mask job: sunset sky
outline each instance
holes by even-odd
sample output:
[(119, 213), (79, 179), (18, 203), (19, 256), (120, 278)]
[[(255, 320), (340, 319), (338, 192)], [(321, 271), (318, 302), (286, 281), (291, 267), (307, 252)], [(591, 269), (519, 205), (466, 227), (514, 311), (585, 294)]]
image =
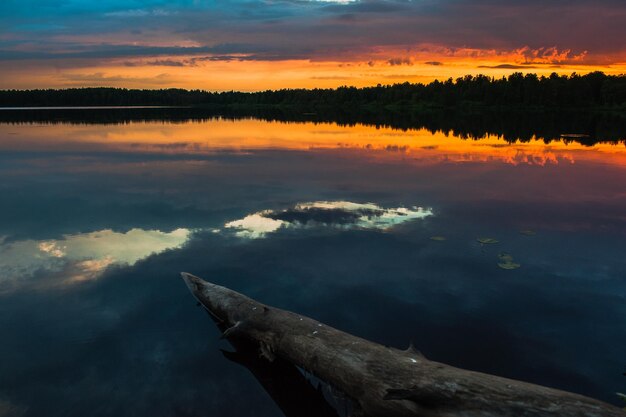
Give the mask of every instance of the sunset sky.
[(499, 76), (518, 71), (544, 74), (598, 71), (626, 73), (626, 6), (623, 0), (341, 0), (3, 0), (0, 4), (0, 89), (99, 86), (139, 88), (162, 88), (173, 87), (248, 91), (289, 87), (335, 87), (341, 85), (360, 86), (401, 82), (422, 82), (477, 73)]

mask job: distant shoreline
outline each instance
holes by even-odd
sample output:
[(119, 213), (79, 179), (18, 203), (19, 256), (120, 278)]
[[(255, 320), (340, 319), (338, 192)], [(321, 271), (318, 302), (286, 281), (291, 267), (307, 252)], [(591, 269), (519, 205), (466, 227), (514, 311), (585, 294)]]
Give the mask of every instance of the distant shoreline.
[(51, 108), (23, 108), (7, 111), (0, 111), (0, 124), (45, 124), (102, 125), (152, 122), (167, 123), (201, 122), (217, 118), (227, 120), (250, 119), (290, 123), (334, 123), (341, 126), (363, 125), (389, 128), (403, 131), (425, 129), (433, 133), (438, 132), (457, 135), (469, 139), (480, 139), (494, 134), (510, 142), (524, 142), (536, 139), (575, 142), (590, 146), (599, 143), (626, 143), (626, 112), (613, 110), (583, 109), (529, 109), (505, 107), (480, 107), (448, 108), (430, 106), (321, 106), (311, 109), (297, 106), (243, 105), (223, 105), (219, 106), (125, 106)]
[(4, 107), (0, 107), (0, 111), (9, 111), (14, 110), (18, 111), (29, 110), (104, 110), (127, 109), (143, 109), (176, 108), (182, 106), (134, 106), (129, 106), (38, 106), (28, 107), (24, 106)]
[(464, 102), (453, 105), (445, 106), (434, 103), (398, 104), (351, 104), (347, 103), (307, 105), (303, 103), (287, 104), (252, 104), (237, 102), (233, 103), (215, 104), (211, 103), (194, 105), (95, 105), (83, 106), (79, 105), (65, 106), (0, 106), (0, 111), (58, 111), (75, 110), (79, 111), (90, 110), (121, 110), (126, 109), (131, 110), (154, 109), (186, 109), (196, 111), (213, 111), (224, 109), (245, 111), (258, 110), (271, 110), (300, 113), (305, 116), (314, 116), (318, 114), (318, 110), (325, 111), (336, 109), (344, 109), (378, 112), (384, 111), (398, 113), (407, 113), (429, 111), (442, 111), (446, 110), (467, 112), (482, 111), (512, 111), (533, 112), (540, 111), (563, 112), (574, 112), (581, 111), (626, 113), (626, 107), (618, 106), (556, 106), (524, 105), (487, 105), (482, 103)]
[(402, 83), (359, 88), (346, 86), (333, 89), (287, 89), (252, 92), (227, 91), (223, 92), (177, 89), (145, 90), (102, 87), (26, 90), (0, 90), (0, 107), (9, 108), (27, 107), (32, 108), (79, 108), (180, 107), (226, 107), (231, 106), (292, 108), (304, 113), (314, 113), (320, 108), (348, 108), (400, 110), (405, 111), (433, 108), (479, 109), (490, 108), (535, 109), (584, 109), (626, 112), (626, 75), (606, 75), (600, 71), (583, 75), (573, 74), (569, 76), (553, 74), (547, 77), (530, 74), (515, 73), (505, 78), (497, 79), (482, 75), (457, 78), (423, 84)]

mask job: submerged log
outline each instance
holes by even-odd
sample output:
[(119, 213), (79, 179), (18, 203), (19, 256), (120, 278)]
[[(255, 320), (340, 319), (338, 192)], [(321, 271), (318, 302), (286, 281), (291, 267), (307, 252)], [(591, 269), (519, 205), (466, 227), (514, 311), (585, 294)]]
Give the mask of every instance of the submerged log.
[(559, 390), (478, 372), (465, 370), (428, 360), (413, 348), (401, 350), (380, 345), (333, 328), (301, 315), (265, 305), (230, 289), (207, 282), (188, 273), (181, 273), (188, 288), (224, 331), (223, 337), (234, 340), (240, 339), (258, 343), (260, 354), (270, 361), (278, 357), (306, 370), (345, 393), (353, 402), (362, 415), (370, 417), (501, 417), (505, 416), (536, 417), (625, 417), (626, 413), (618, 408), (591, 398)]

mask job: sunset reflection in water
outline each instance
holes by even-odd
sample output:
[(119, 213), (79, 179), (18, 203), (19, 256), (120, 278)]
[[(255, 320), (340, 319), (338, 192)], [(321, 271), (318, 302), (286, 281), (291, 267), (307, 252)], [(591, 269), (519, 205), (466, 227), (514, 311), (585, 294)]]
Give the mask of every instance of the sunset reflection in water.
[[(25, 411), (24, 416), (63, 415), (69, 400), (78, 414), (93, 414), (95, 404), (106, 404), (99, 414), (248, 416), (252, 408), (264, 416), (279, 417), (281, 412), (253, 377), (224, 359), (219, 349), (225, 347), (209, 318), (196, 307), (178, 273), (185, 270), (275, 306), (305, 314), (359, 336), (404, 349), (412, 338), (430, 360), (568, 390), (617, 403), (616, 391), (623, 391), (623, 350), (626, 324), (623, 244), (626, 233), (626, 154), (624, 143), (585, 146), (575, 142), (534, 140), (510, 143), (493, 135), (477, 140), (423, 130), (396, 130), (371, 126), (214, 119), (205, 121), (173, 122), (0, 124), (0, 332), (4, 337), (0, 349), (0, 405)], [(572, 139), (579, 132), (562, 132)]]
[(575, 142), (554, 141), (547, 143), (540, 137), (529, 141), (509, 143), (498, 136), (488, 136), (479, 140), (461, 138), (453, 134), (433, 133), (425, 129), (404, 131), (363, 125), (344, 126), (328, 123), (299, 123), (275, 122), (247, 119), (234, 121), (216, 118), (208, 121), (191, 121), (178, 123), (158, 122), (132, 122), (128, 124), (108, 125), (35, 124), (15, 125), (0, 124), (0, 134), (3, 138), (0, 147), (1, 151), (40, 150), (66, 152), (105, 152), (152, 153), (168, 155), (185, 154), (209, 154), (221, 151), (240, 152), (259, 150), (277, 150), (310, 151), (335, 150), (350, 151), (356, 156), (379, 159), (399, 159), (425, 164), (445, 162), (499, 162), (515, 165), (539, 165), (572, 164), (583, 160), (615, 165), (626, 166), (626, 148), (623, 144), (600, 143), (589, 147)]

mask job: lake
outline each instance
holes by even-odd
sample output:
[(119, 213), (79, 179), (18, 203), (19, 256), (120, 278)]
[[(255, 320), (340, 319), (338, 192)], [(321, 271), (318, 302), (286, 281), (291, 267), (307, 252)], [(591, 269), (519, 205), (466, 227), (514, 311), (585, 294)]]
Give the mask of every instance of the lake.
[[(179, 274), (182, 270), (236, 290), (265, 303), (304, 314), (345, 331), (390, 346), (405, 348), (411, 341), (427, 358), (457, 366), (581, 393), (620, 405), (616, 392), (626, 392), (626, 170), (626, 148), (623, 141), (586, 146), (573, 141), (549, 141), (539, 138), (517, 143), (488, 135), (478, 140), (421, 129), (400, 130), (356, 124), (343, 126), (326, 122), (288, 122), (214, 117), (201, 120), (141, 120), (113, 123), (41, 121), (0, 122), (0, 416), (132, 415), (139, 416), (267, 416), (297, 415), (283, 405), (255, 367), (229, 361), (219, 349), (232, 350), (186, 288)], [(295, 406), (310, 407), (295, 396)]]

